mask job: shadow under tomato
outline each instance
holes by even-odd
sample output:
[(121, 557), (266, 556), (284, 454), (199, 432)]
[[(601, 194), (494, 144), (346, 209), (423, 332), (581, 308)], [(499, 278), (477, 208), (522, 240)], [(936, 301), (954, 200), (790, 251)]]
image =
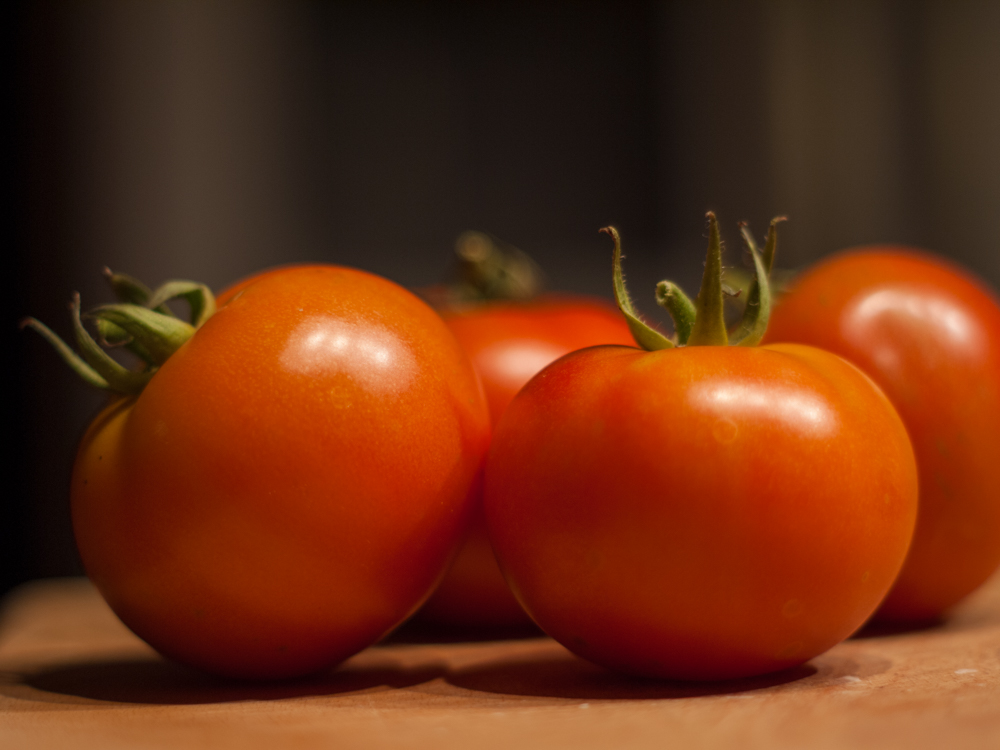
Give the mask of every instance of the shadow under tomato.
[(579, 658), (568, 652), (541, 654), (516, 661), (478, 666), (449, 673), (446, 679), (450, 684), (466, 689), (510, 695), (595, 700), (675, 699), (738, 693), (777, 687), (812, 677), (818, 671), (809, 664), (758, 677), (710, 682), (690, 682), (637, 677), (613, 672)]
[(428, 665), (413, 669), (398, 667), (356, 668), (346, 667), (314, 676), (285, 681), (255, 682), (226, 679), (212, 676), (160, 659), (121, 659), (69, 665), (53, 668), (23, 677), (19, 683), (35, 689), (30, 698), (64, 703), (61, 698), (93, 700), (139, 704), (202, 704), (244, 701), (263, 701), (312, 696), (327, 696), (380, 689), (412, 687), (441, 677), (445, 674), (444, 666)]
[(918, 622), (889, 622), (871, 621), (864, 624), (860, 629), (850, 636), (850, 640), (867, 639), (873, 639), (920, 633), (932, 633), (945, 628), (946, 623), (942, 618)]
[(533, 623), (529, 622), (514, 625), (484, 626), (447, 625), (418, 620), (411, 620), (404, 623), (378, 644), (424, 644), (469, 643), (531, 639), (545, 637), (545, 633)]

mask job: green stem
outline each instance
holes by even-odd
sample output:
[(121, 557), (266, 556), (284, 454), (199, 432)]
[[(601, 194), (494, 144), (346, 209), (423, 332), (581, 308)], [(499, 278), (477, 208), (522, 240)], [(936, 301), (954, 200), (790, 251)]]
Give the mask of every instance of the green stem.
[(618, 233), (612, 226), (601, 230), (614, 238), (613, 273), (615, 297), (639, 345), (650, 351), (675, 346), (722, 346), (729, 345), (752, 346), (759, 343), (766, 332), (772, 301), (768, 264), (773, 264), (777, 243), (777, 227), (786, 217), (776, 217), (771, 222), (763, 256), (745, 222), (739, 226), (753, 262), (754, 274), (747, 287), (746, 301), (741, 320), (730, 338), (724, 319), (724, 296), (737, 294), (723, 283), (722, 246), (717, 219), (714, 213), (708, 211), (709, 239), (705, 268), (697, 301), (693, 303), (676, 284), (669, 281), (660, 281), (656, 290), (657, 302), (669, 312), (674, 322), (676, 341), (667, 339), (643, 322), (636, 311), (625, 287), (621, 266), (621, 248)]
[(779, 216), (772, 219), (770, 223), (762, 258), (765, 269), (769, 277), (773, 269), (777, 246), (777, 228), (779, 224), (787, 221), (787, 216)]
[(98, 341), (103, 347), (110, 348), (123, 347), (150, 366), (155, 364), (154, 359), (146, 349), (121, 327), (105, 319), (97, 318), (95, 322), (98, 335)]
[[(61, 358), (89, 385), (127, 395), (140, 393), (160, 366), (195, 333), (197, 327), (203, 324), (215, 311), (214, 296), (206, 286), (194, 282), (178, 281), (167, 282), (153, 293), (141, 282), (123, 274), (115, 274), (106, 268), (104, 272), (117, 298), (126, 301), (99, 307), (86, 314), (95, 321), (101, 344), (85, 328), (81, 315), (79, 294), (74, 293), (70, 307), (72, 324), (78, 352), (74, 352), (59, 336), (39, 321), (29, 317), (21, 321), (21, 327), (35, 330), (52, 345)], [(102, 347), (125, 346), (146, 363), (138, 371), (126, 368), (107, 353)], [(176, 297), (185, 297), (190, 305), (192, 324), (180, 320), (166, 307), (165, 302)]]
[[(166, 304), (149, 305), (148, 302), (154, 293), (141, 281), (124, 273), (113, 272), (106, 266), (102, 272), (119, 302), (149, 307), (157, 312), (167, 316), (176, 317)], [(122, 346), (151, 366), (156, 363), (148, 351), (123, 329), (108, 320), (98, 318), (95, 322), (101, 345), (111, 348)]]
[[(733, 343), (742, 346), (755, 346), (761, 341), (765, 333), (769, 320), (771, 305), (771, 298), (769, 281), (765, 263), (749, 230), (745, 223), (741, 223), (741, 233), (751, 255), (754, 266), (754, 277), (749, 286), (746, 302), (741, 320), (733, 334)], [(769, 233), (768, 244), (772, 247), (771, 257), (773, 263), (773, 245), (772, 236), (775, 225), (772, 221), (772, 229)]]
[(694, 304), (679, 286), (669, 281), (662, 281), (657, 284), (656, 291), (656, 302), (667, 310), (673, 321), (678, 345), (683, 346), (687, 344), (696, 318), (696, 309)]
[(89, 312), (89, 316), (109, 321), (124, 330), (148, 352), (154, 364), (161, 365), (184, 343), (193, 335), (195, 328), (191, 325), (174, 317), (161, 314), (142, 306), (120, 303), (101, 306)]
[[(106, 266), (102, 272), (111, 287), (112, 291), (119, 302), (141, 305), (145, 305), (152, 293), (150, 289), (142, 282), (126, 274), (114, 272)], [(158, 311), (169, 314), (165, 308)]]
[(124, 394), (135, 394), (141, 391), (153, 374), (149, 371), (136, 372), (128, 369), (110, 357), (89, 334), (83, 325), (80, 313), (80, 298), (78, 293), (74, 293), (71, 302), (71, 317), (78, 350), (84, 359), (106, 383), (108, 389)]
[(620, 235), (614, 227), (608, 226), (599, 231), (610, 235), (614, 241), (613, 264), (613, 284), (615, 300), (619, 308), (625, 317), (633, 337), (638, 345), (648, 351), (654, 351), (671, 348), (675, 346), (674, 342), (644, 322), (634, 307), (626, 287), (621, 262), (622, 257)]
[(183, 298), (188, 302), (190, 309), (190, 324), (196, 328), (201, 327), (207, 319), (215, 313), (216, 309), (214, 296), (207, 286), (196, 282), (175, 280), (166, 282), (153, 293), (144, 306), (156, 311), (167, 309), (168, 315), (172, 317), (165, 305), (168, 300), (178, 298)]
[(37, 332), (52, 346), (67, 365), (88, 384), (94, 387), (106, 390), (110, 388), (109, 383), (93, 368), (75, 352), (55, 333), (40, 321), (32, 317), (26, 317), (19, 322), (20, 329), (31, 328)]
[(724, 317), (721, 253), (722, 249), (717, 220), (714, 212), (707, 212), (709, 226), (709, 242), (707, 258), (701, 286), (696, 303), (697, 314), (687, 346), (725, 346), (728, 342), (728, 337)]
[(509, 300), (525, 300), (537, 296), (543, 285), (543, 274), (537, 264), (524, 252), (485, 233), (476, 231), (466, 231), (460, 235), (456, 243), (456, 270), (457, 282), (450, 288), (450, 296), (460, 301)]

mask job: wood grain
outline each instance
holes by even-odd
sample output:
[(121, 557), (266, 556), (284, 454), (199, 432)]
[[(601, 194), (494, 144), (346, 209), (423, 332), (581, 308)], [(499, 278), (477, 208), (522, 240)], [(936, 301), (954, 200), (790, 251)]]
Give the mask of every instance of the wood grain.
[(7, 596), (0, 621), (0, 748), (243, 748), (566, 748), (643, 747), (726, 748), (1000, 748), (1000, 576), (996, 576), (941, 624), (907, 632), (865, 631), (798, 669), (754, 679), (708, 684), (649, 681), (613, 674), (576, 658), (549, 639), (537, 635), (503, 640), (443, 642), (443, 635), (406, 629), (327, 674), (289, 683), (249, 684), (215, 679), (166, 662), (124, 628), (85, 579), (56, 579), (30, 583)]

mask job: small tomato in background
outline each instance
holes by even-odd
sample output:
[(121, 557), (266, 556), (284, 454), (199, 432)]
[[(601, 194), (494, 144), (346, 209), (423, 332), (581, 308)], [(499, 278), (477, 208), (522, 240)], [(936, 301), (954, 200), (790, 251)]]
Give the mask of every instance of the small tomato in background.
[(920, 475), (920, 508), (914, 541), (901, 575), (875, 617), (882, 620), (917, 621), (936, 618), (984, 582), (1000, 563), (1000, 354), (1000, 302), (979, 283), (964, 272), (928, 254), (901, 247), (873, 246), (847, 251), (824, 260), (802, 274), (776, 306), (766, 340), (806, 343), (837, 353), (860, 367), (883, 389), (900, 414), (912, 440)]
[[(600, 344), (634, 344), (631, 334), (623, 316), (611, 305), (599, 299), (566, 295), (537, 295), (541, 285), (538, 269), (524, 254), (479, 232), (467, 232), (459, 238), (457, 249), (460, 265), (460, 279), (450, 294), (440, 289), (431, 297), (481, 377), (492, 420), (495, 425), (516, 393), (542, 368), (569, 352)], [(498, 567), (478, 503), (473, 523), (449, 572), (419, 613), (420, 619), (450, 625), (473, 626), (505, 626), (526, 623), (530, 620), (511, 592)]]
[(576, 654), (614, 670), (662, 678), (709, 680), (756, 675), (798, 665), (851, 635), (876, 609), (902, 566), (914, 529), (917, 498), (916, 466), (905, 428), (889, 401), (864, 373), (836, 355), (804, 345), (754, 346), (766, 327), (769, 305), (766, 272), (774, 255), (775, 229), (773, 222), (763, 262), (750, 241), (759, 281), (751, 288), (745, 317), (733, 336), (741, 346), (730, 346), (723, 318), (720, 245), (715, 217), (710, 214), (710, 252), (697, 309), (675, 286), (663, 281), (657, 295), (675, 318), (676, 343), (647, 327), (634, 313), (620, 277), (620, 248), (615, 230), (616, 295), (643, 350), (618, 346), (595, 347), (564, 356), (533, 378), (510, 403), (494, 432), (484, 481), (484, 508), (498, 561), (520, 602), (542, 629)]
[[(417, 609), (443, 574), (469, 518), (489, 434), (488, 412), (476, 374), (451, 333), (433, 310), (407, 290), (372, 274), (331, 265), (280, 268), (246, 280), (219, 297), (223, 304), (165, 356), (153, 356), (139, 394), (114, 400), (94, 421), (82, 440), (72, 477), (71, 499), (74, 529), (85, 570), (122, 622), (164, 655), (210, 672), (238, 677), (282, 678), (329, 668), (379, 639)], [(177, 329), (182, 322), (151, 310), (162, 300), (156, 295), (145, 305), (111, 305), (91, 313), (108, 329), (146, 355), (160, 344), (143, 324)], [(110, 379), (128, 377), (99, 357), (100, 351), (80, 327), (77, 307), (77, 332), (86, 361), (74, 363), (78, 370), (99, 368)]]

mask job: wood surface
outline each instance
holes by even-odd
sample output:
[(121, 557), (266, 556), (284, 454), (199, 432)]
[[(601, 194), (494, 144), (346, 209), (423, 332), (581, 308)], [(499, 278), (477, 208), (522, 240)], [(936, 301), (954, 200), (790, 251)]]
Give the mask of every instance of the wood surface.
[(122, 626), (85, 579), (56, 579), (30, 583), (7, 596), (0, 619), (0, 749), (61, 748), (115, 750), (119, 748), (454, 748), (820, 748), (967, 748), (1000, 749), (1000, 576), (996, 576), (939, 625), (906, 632), (865, 631), (798, 669), (754, 679), (710, 684), (647, 681), (613, 674), (574, 657), (553, 641), (538, 635), (500, 640), (445, 641), (444, 635), (409, 628), (352, 658), (340, 668), (311, 679), (279, 684), (247, 684), (214, 679), (164, 661)]

